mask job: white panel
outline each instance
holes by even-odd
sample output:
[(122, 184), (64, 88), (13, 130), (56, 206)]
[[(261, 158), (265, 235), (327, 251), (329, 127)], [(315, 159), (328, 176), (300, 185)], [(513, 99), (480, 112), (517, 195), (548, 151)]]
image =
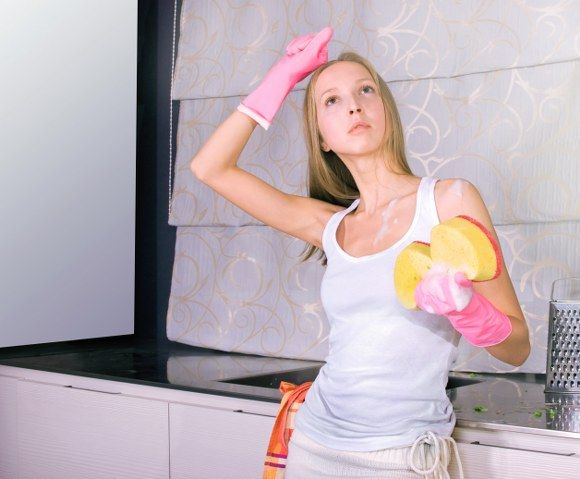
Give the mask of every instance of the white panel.
[[(285, 52), (286, 47), (295, 36), (316, 32), (329, 24), (335, 31), (328, 48), (331, 60), (344, 50), (354, 50), (369, 59), (388, 80), (433, 77), (448, 77), (477, 72), (562, 61), (577, 57), (578, 51), (574, 43), (580, 14), (574, 1), (508, 2), (500, 0), (465, 0), (460, 2), (391, 0), (367, 0), (362, 4), (348, 0), (318, 1), (290, 0), (282, 3), (266, 0), (219, 2), (212, 0), (184, 0), (182, 8), (178, 57), (176, 64), (174, 99), (187, 99), (245, 94), (258, 84), (272, 64)], [(295, 88), (303, 88), (308, 80), (303, 80)]]
[(0, 216), (3, 220), (0, 248), (0, 347), (129, 334), (133, 333), (135, 204), (137, 1), (95, 0), (5, 1), (0, 2), (0, 147)]
[[(252, 224), (256, 225), (263, 224), (216, 193), (196, 178), (190, 170), (191, 160), (221, 122), (227, 118), (240, 102), (240, 97), (219, 99), (186, 101), (181, 102), (177, 138), (178, 147), (175, 168), (175, 179), (172, 200), (172, 209), (169, 223), (176, 226), (236, 226)], [(301, 107), (304, 96), (303, 92), (291, 92), (287, 98), (270, 129), (266, 132), (260, 128), (256, 128), (243, 151), (238, 162), (239, 166), (286, 193), (306, 195), (307, 158), (301, 126)]]
[[(328, 350), (328, 323), (318, 294), (324, 269), (313, 257), (305, 263), (299, 263), (299, 256), (306, 243), (267, 227), (247, 226), (242, 228), (230, 227), (179, 227), (177, 234), (173, 278), (167, 316), (167, 335), (169, 339), (188, 344), (215, 349), (290, 358), (324, 360)], [(548, 324), (548, 305), (551, 281), (559, 277), (571, 276), (580, 270), (580, 257), (577, 253), (580, 240), (580, 221), (543, 224), (525, 224), (496, 227), (506, 265), (531, 332), (532, 352), (526, 363), (518, 369), (522, 372), (545, 372)], [(498, 360), (481, 348), (476, 348), (462, 338), (459, 345), (459, 352), (453, 371), (513, 371), (514, 367)]]
[(267, 227), (252, 226), (241, 228), (178, 228), (172, 286), (167, 319), (167, 335), (169, 339), (206, 348), (292, 358), (323, 360), (327, 352), (328, 323), (320, 301), (319, 289), (324, 269), (312, 258), (307, 262), (299, 263), (299, 256), (306, 243)]
[(176, 404), (170, 404), (171, 458), (171, 479), (204, 479), (261, 478), (268, 445), (275, 418), (267, 416)]
[[(471, 181), (480, 191), (488, 207), (495, 225), (580, 219), (580, 193), (576, 185), (580, 182), (580, 148), (575, 127), (580, 110), (580, 97), (577, 86), (580, 82), (580, 62), (569, 62), (515, 70), (508, 70), (443, 79), (395, 82), (390, 85), (397, 104), (406, 136), (407, 160), (416, 175), (443, 178), (461, 177)], [(219, 125), (235, 110), (242, 97), (181, 101), (178, 130), (178, 146), (170, 224), (178, 226), (237, 226), (262, 224), (199, 181), (190, 170), (191, 160)], [(257, 126), (237, 161), (239, 166), (286, 193), (307, 196), (307, 154), (302, 131), (302, 106), (304, 91), (290, 93), (268, 131)]]
[(20, 479), (53, 479), (74, 478), (95, 479), (169, 479), (169, 452), (168, 407), (165, 402), (124, 396), (109, 392), (100, 392), (29, 382), (20, 380), (18, 384), (18, 445), (20, 461)]
[(0, 478), (14, 478), (18, 477), (17, 466), (18, 468), (18, 459), (16, 439), (17, 433), (17, 417), (18, 413), (17, 390), (17, 379), (13, 378), (0, 376)]

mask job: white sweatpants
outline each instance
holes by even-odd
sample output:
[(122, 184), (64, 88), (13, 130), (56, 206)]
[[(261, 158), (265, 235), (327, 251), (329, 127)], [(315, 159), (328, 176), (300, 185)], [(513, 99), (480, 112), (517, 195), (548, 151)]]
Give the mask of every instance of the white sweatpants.
[[(412, 479), (425, 478), (449, 478), (448, 468), (451, 457), (449, 443), (455, 446), (454, 438), (443, 438), (430, 432), (418, 438), (413, 445), (397, 448), (390, 448), (365, 452), (339, 450), (326, 447), (314, 441), (300, 431), (295, 429), (288, 444), (288, 454), (285, 472), (285, 479), (325, 479), (372, 478)], [(461, 470), (461, 462), (457, 457), (458, 463)], [(463, 477), (462, 470), (459, 474)]]

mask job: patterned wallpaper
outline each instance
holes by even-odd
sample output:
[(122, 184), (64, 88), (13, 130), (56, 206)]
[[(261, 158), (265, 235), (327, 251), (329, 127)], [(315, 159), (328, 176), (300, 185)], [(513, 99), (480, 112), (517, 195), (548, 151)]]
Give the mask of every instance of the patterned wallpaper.
[[(328, 48), (330, 60), (344, 50), (353, 50), (369, 59), (388, 83), (397, 101), (405, 130), (408, 161), (416, 176), (462, 177), (477, 185), (490, 211), (510, 275), (531, 332), (532, 355), (517, 369), (462, 340), (454, 370), (544, 372), (546, 360), (548, 304), (552, 280), (580, 274), (580, 201), (577, 187), (580, 179), (578, 130), (580, 109), (578, 93), (580, 45), (580, 8), (573, 1), (330, 1), (183, 1), (173, 97), (181, 102), (178, 124), (177, 154), (170, 224), (178, 227), (173, 276), (167, 318), (167, 335), (170, 340), (209, 348), (285, 358), (323, 360), (327, 352), (328, 325), (319, 299), (319, 286), (324, 269), (315, 259), (299, 264), (297, 258), (306, 243), (265, 226), (199, 182), (191, 173), (188, 164), (207, 138), (257, 84), (295, 36), (316, 31), (329, 24), (336, 30)], [(293, 89), (267, 132), (257, 126), (237, 164), (285, 192), (306, 195), (306, 151), (301, 131), (301, 105), (308, 76)]]

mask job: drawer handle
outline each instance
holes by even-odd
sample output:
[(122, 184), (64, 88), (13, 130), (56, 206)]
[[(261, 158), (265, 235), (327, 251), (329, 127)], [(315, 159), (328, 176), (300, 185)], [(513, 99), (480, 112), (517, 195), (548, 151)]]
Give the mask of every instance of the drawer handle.
[(269, 414), (264, 414), (251, 412), (245, 411), (241, 409), (236, 409), (238, 410), (234, 410), (231, 412), (247, 414), (257, 416), (272, 417), (276, 417)]
[(574, 452), (570, 453), (562, 453), (552, 452), (537, 450), (521, 448), (510, 447), (506, 446), (494, 445), (481, 443), (478, 441), (474, 441), (469, 444), (476, 445), (480, 445), (489, 447), (493, 447), (505, 449), (524, 451), (537, 453), (541, 453), (555, 455), (568, 456), (568, 457), (577, 455)]
[(64, 387), (73, 389), (84, 390), (94, 392), (117, 395), (118, 394), (123, 394), (120, 392), (115, 392), (98, 390), (86, 388), (78, 387), (70, 385), (65, 386)]

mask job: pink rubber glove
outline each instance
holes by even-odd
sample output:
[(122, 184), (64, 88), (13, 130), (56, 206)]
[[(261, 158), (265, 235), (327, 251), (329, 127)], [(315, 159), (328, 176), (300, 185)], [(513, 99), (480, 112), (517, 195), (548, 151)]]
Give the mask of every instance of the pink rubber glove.
[(267, 131), (274, 117), (288, 94), (296, 84), (321, 65), (327, 62), (328, 56), (327, 45), (333, 33), (333, 28), (326, 27), (316, 34), (310, 34), (297, 37), (286, 47), (286, 55), (271, 68), (257, 88), (241, 102), (237, 109), (254, 119)]
[(472, 283), (462, 271), (448, 271), (440, 267), (433, 267), (418, 284), (415, 291), (415, 300), (420, 308), (431, 313), (446, 316), (455, 328), (472, 344), (479, 347), (489, 347), (503, 342), (512, 332), (512, 325), (510, 320), (507, 316), (497, 309), (483, 296), (473, 290)]

